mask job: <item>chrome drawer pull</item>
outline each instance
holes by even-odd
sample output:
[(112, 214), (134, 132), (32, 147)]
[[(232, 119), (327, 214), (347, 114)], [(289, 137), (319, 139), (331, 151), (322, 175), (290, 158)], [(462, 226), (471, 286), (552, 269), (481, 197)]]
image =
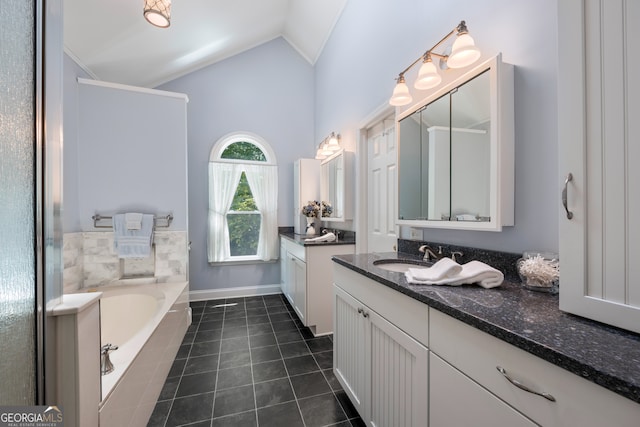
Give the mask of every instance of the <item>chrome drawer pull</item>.
[(505, 369), (497, 365), (496, 368), (510, 383), (519, 388), (530, 393), (541, 396), (550, 401), (555, 402), (556, 400), (551, 394), (544, 392), (538, 392), (533, 390), (521, 383), (517, 380), (511, 378), (508, 374)]
[(573, 212), (569, 211), (568, 206), (567, 193), (568, 187), (568, 183), (573, 180), (573, 178), (572, 173), (569, 173), (566, 178), (564, 183), (564, 187), (562, 193), (562, 203), (565, 210), (567, 219), (571, 220), (573, 217)]

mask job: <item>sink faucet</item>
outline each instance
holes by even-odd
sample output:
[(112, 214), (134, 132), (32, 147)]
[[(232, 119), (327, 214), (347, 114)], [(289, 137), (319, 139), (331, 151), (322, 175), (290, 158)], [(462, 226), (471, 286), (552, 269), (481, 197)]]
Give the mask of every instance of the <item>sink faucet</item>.
[(434, 253), (432, 249), (427, 245), (423, 245), (419, 247), (419, 252), (424, 253), (423, 261), (433, 261), (437, 260), (441, 258), (441, 255)]

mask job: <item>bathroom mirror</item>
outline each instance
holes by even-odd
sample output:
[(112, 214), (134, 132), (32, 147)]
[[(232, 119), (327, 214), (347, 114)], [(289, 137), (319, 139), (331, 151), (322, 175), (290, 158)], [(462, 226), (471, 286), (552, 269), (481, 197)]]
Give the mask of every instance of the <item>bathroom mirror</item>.
[(417, 105), (398, 115), (397, 125), (398, 143), (398, 224), (425, 227), (500, 231), (503, 226), (513, 225), (513, 75), (512, 66), (502, 63), (498, 55), (433, 92)]
[(341, 150), (321, 162), (321, 201), (328, 202), (331, 206), (332, 212), (327, 216), (322, 217), (322, 221), (343, 221), (351, 219), (350, 208), (350, 204), (347, 196), (349, 183), (351, 153), (343, 150)]

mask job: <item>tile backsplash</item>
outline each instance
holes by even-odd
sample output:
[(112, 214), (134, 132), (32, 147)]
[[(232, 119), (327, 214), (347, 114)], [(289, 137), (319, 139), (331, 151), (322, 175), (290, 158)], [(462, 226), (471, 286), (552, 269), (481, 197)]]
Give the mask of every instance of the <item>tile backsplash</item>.
[(187, 235), (186, 231), (155, 231), (154, 236), (154, 245), (152, 253), (152, 259), (140, 260), (119, 259), (114, 248), (114, 232), (88, 232), (68, 233), (64, 234), (63, 243), (64, 271), (63, 275), (64, 293), (70, 293), (82, 288), (102, 285), (120, 279), (130, 277), (154, 277), (157, 282), (174, 282), (186, 280), (188, 266)]

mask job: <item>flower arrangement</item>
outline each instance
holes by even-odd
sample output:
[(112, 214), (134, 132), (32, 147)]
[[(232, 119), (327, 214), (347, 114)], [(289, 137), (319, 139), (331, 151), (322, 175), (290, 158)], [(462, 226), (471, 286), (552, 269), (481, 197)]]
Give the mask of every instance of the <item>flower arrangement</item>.
[(330, 217), (333, 211), (333, 208), (329, 202), (323, 201), (321, 203), (322, 217)]
[(546, 257), (539, 253), (526, 254), (517, 262), (518, 272), (525, 286), (530, 289), (556, 291), (555, 289), (559, 279), (559, 261), (557, 256)]
[(308, 203), (302, 207), (301, 213), (305, 216), (309, 218), (317, 217), (319, 212), (321, 211), (321, 206), (319, 202), (314, 200), (315, 201), (308, 201)]

